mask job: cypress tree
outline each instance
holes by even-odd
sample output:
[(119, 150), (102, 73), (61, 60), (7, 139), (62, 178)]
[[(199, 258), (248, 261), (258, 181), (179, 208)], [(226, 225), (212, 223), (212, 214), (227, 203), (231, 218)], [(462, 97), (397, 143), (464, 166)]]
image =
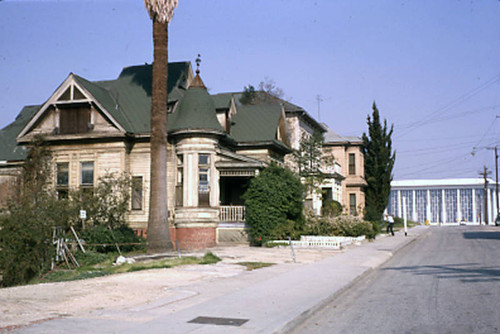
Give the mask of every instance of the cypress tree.
[(392, 152), (392, 143), (391, 136), (393, 132), (393, 124), (388, 130), (386, 118), (382, 126), (378, 110), (375, 101), (372, 106), (373, 110), (372, 116), (367, 115), (368, 135), (364, 132), (362, 138), (363, 142), (362, 149), (364, 155), (365, 179), (366, 183), (365, 190), (365, 219), (371, 221), (381, 221), (384, 210), (387, 206), (390, 192), (390, 185), (393, 176), (392, 172), (395, 160), (395, 152)]

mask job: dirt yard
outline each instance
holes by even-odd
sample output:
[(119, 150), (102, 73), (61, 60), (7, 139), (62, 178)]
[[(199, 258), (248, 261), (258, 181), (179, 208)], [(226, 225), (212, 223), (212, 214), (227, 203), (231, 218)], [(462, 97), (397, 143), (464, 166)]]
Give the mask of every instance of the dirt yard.
[[(239, 245), (239, 246), (216, 247), (209, 250), (223, 260), (215, 265), (189, 265), (166, 269), (158, 269), (114, 275), (77, 281), (31, 285), (0, 289), (0, 330), (14, 328), (54, 318), (69, 316), (83, 316), (97, 310), (120, 310), (152, 302), (160, 298), (168, 297), (172, 288), (185, 286), (199, 282), (225, 277), (237, 276), (244, 272), (246, 268), (235, 263), (242, 262), (266, 262), (280, 264), (293, 262), (291, 248), (258, 248)], [(315, 262), (339, 252), (334, 250), (320, 249), (295, 249), (296, 261), (300, 264)], [(203, 256), (204, 252), (185, 254), (190, 255)]]

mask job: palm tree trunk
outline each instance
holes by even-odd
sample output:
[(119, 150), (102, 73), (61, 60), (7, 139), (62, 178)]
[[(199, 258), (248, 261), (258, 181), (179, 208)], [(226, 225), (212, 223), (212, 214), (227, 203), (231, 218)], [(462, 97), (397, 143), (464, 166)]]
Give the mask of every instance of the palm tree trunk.
[(151, 143), (150, 198), (149, 214), (147, 234), (147, 253), (153, 253), (165, 251), (173, 249), (173, 245), (171, 241), (168, 219), (167, 192), (167, 91), (168, 65), (168, 22), (163, 23), (153, 19), (153, 31), (154, 53), (152, 88), (151, 123)]

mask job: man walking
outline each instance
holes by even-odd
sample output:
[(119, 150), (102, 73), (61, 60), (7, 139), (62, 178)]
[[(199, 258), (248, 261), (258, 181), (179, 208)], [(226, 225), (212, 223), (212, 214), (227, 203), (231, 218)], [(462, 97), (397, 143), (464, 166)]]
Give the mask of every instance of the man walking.
[(386, 232), (388, 235), (389, 231), (393, 237), (394, 235), (393, 227), (394, 225), (394, 220), (392, 216), (387, 214), (385, 215), (385, 219), (388, 225), (387, 226)]

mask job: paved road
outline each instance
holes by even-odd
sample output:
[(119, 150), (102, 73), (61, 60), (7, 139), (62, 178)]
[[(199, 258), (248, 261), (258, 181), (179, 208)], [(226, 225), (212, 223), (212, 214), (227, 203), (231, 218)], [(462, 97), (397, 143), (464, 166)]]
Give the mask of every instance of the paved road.
[(393, 258), (343, 294), (296, 329), (293, 333), (430, 333), (500, 333), (500, 228), (492, 226), (472, 227), (458, 226), (432, 228), (428, 236), (413, 243), (398, 253)]

